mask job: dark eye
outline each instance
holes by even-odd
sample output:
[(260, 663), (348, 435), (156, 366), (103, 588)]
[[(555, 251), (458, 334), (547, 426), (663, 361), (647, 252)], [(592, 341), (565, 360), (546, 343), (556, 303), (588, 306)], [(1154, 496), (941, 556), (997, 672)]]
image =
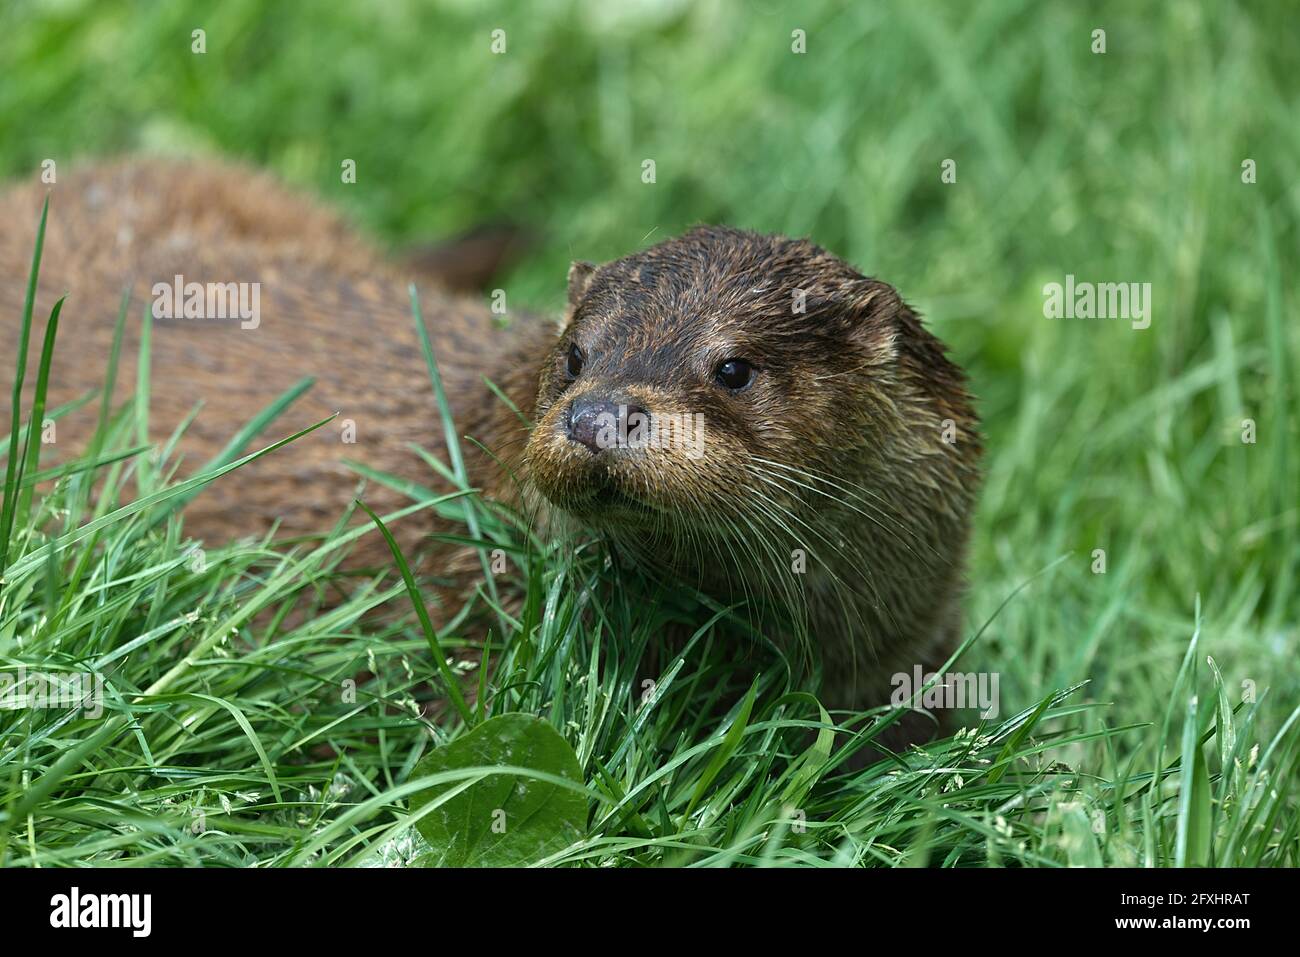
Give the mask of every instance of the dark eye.
[(566, 359), (566, 365), (565, 369), (567, 376), (571, 379), (576, 378), (580, 373), (583, 367), (585, 359), (582, 352), (576, 344), (571, 344)]
[(717, 367), (715, 375), (718, 382), (725, 387), (733, 391), (739, 391), (750, 384), (754, 376), (754, 369), (748, 362), (742, 359), (730, 359), (723, 362)]

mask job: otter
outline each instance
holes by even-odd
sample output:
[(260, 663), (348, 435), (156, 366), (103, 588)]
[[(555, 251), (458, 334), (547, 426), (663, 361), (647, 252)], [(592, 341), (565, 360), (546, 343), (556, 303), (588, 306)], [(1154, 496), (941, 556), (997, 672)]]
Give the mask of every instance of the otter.
[[(567, 275), (567, 306), (559, 324), (526, 313), (503, 325), (481, 301), (422, 283), (421, 307), (458, 429), (488, 449), (465, 445), (472, 484), (557, 530), (568, 524), (596, 531), (617, 551), (766, 617), (771, 609), (820, 652), (826, 707), (860, 709), (887, 703), (890, 675), (940, 667), (954, 645), (960, 622), (964, 557), (979, 480), (981, 435), (964, 374), (893, 287), (860, 272), (810, 241), (717, 226), (702, 226), (604, 265), (575, 262)], [(68, 291), (51, 378), (50, 409), (102, 386), (123, 289), (131, 301), (114, 401), (125, 401), (137, 380), (141, 320), (158, 284), (257, 283), (259, 319), (154, 318), (150, 340), (150, 439), (161, 444), (198, 408), (181, 443), (181, 475), (197, 473), (244, 425), (302, 378), (316, 383), (273, 423), (277, 439), (337, 413), (327, 426), (214, 482), (184, 510), (187, 534), (213, 542), (276, 529), (285, 536), (327, 531), (352, 500), (359, 480), (348, 459), (419, 484), (434, 484), (412, 444), (444, 456), (442, 430), (407, 290), (411, 275), (336, 216), (258, 172), (232, 165), (131, 160), (75, 170), (53, 188), (37, 301), (38, 319)], [(49, 187), (27, 182), (0, 194), (0, 312), (15, 342), (39, 208)], [(98, 417), (92, 402), (57, 422), (57, 452), (68, 455), (86, 443)], [(434, 520), (419, 512), (394, 524), (399, 543), (415, 550), (428, 540)], [(410, 502), (381, 483), (368, 488), (366, 502), (382, 513)], [(0, 377), (6, 419), (14, 369), (5, 361)], [(454, 557), (432, 549), (432, 567), (459, 567)]]

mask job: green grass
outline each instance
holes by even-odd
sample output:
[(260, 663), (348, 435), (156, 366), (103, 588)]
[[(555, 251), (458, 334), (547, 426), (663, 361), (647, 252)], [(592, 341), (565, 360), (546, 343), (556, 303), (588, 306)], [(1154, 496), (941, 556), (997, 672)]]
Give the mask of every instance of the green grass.
[[(31, 177), (41, 163), (140, 149), (214, 150), (246, 157), (337, 204), (393, 243), (422, 240), (499, 215), (542, 227), (542, 247), (501, 283), (515, 306), (556, 307), (568, 259), (610, 257), (704, 220), (808, 235), (903, 290), (969, 369), (987, 426), (988, 474), (972, 544), (965, 669), (999, 672), (1003, 715), (970, 734), (854, 772), (814, 744), (822, 713), (760, 642), (746, 656), (761, 668), (748, 715), (731, 626), (708, 627), (679, 659), (663, 648), (654, 704), (643, 705), (636, 666), (670, 620), (704, 626), (712, 612), (611, 579), (594, 542), (576, 550), (524, 537), (511, 519), (468, 494), (431, 505), (512, 557), (505, 587), (527, 596), (514, 620), (487, 594), (436, 642), (481, 689), (465, 716), (445, 703), (446, 680), (419, 620), (366, 614), (410, 593), (395, 567), (340, 605), (325, 603), (344, 544), (339, 533), (294, 546), (207, 545), (201, 561), (187, 549), (170, 448), (153, 461), (140, 453), (144, 400), (105, 413), (86, 467), (24, 497), (20, 475), (42, 474), (15, 419), (5, 448), (5, 578), (0, 594), (0, 668), (98, 671), (112, 690), (100, 721), (56, 711), (0, 711), (0, 860), (7, 864), (144, 863), (256, 865), (407, 862), (420, 854), (406, 811), (419, 758), (491, 712), (526, 711), (550, 720), (576, 750), (588, 792), (589, 838), (558, 858), (588, 864), (1300, 864), (1296, 706), (1300, 698), (1300, 531), (1295, 287), (1300, 139), (1291, 66), (1299, 50), (1284, 4), (1172, 3), (1138, 12), (1126, 4), (827, 5), (791, 23), (774, 5), (664, 5), (662, 12), (599, 17), (585, 5), (401, 9), (374, 22), (356, 9), (223, 4), (218, 12), (73, 3), (9, 5), (0, 16), (0, 171)], [(1042, 317), (1042, 285), (1065, 277), (1153, 283), (1152, 328)], [(506, 26), (511, 54), (491, 57), (486, 33)], [(809, 54), (789, 55), (789, 31), (808, 30)], [(208, 29), (208, 54), (188, 54), (193, 27)], [(358, 160), (358, 184), (339, 184), (340, 159)], [(1105, 56), (1087, 49), (1095, 26), (1109, 31)], [(122, 490), (151, 495), (148, 508), (122, 507)], [(942, 159), (957, 159), (958, 183), (939, 183)], [(657, 160), (658, 183), (640, 183), (643, 158)], [(1244, 158), (1257, 161), (1258, 183), (1240, 182)], [(1106, 549), (1106, 573), (1093, 574), (1095, 548)], [(1245, 418), (1256, 422), (1256, 442), (1240, 441)]]

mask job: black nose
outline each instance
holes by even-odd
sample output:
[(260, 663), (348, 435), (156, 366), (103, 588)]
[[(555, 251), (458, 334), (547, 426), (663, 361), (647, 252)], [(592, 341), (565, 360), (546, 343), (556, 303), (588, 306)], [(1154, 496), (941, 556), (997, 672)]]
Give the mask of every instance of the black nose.
[(649, 416), (639, 405), (602, 398), (580, 398), (570, 403), (566, 424), (568, 438), (584, 445), (594, 453), (603, 449), (624, 447), (638, 444), (641, 430), (648, 428)]

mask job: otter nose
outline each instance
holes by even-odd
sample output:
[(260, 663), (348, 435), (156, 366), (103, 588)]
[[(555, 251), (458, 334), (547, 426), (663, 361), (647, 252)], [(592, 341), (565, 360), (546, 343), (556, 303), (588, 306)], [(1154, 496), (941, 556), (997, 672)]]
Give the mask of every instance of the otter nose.
[(581, 443), (594, 453), (606, 448), (623, 447), (629, 443), (629, 433), (648, 424), (648, 413), (638, 405), (606, 398), (584, 399), (574, 400), (569, 407), (566, 425), (567, 436), (572, 440)]

